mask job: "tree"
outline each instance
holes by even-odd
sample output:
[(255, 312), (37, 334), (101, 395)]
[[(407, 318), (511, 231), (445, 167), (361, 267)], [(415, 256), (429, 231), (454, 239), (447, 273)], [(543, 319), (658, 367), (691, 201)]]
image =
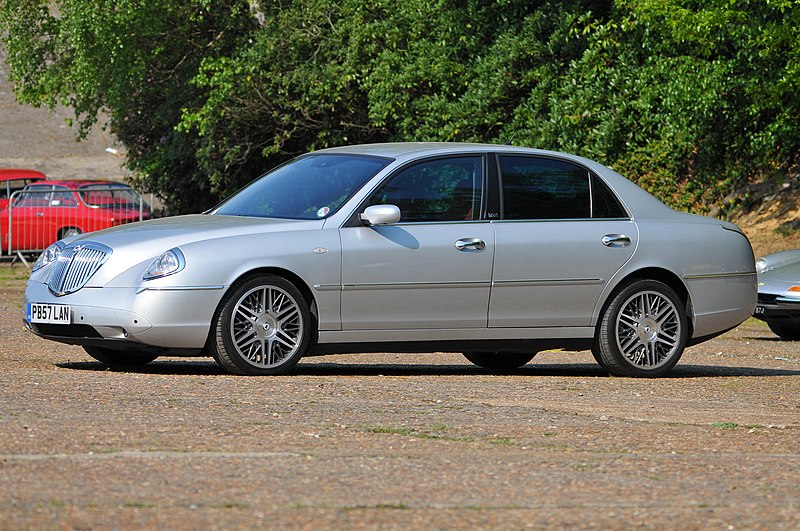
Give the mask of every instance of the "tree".
[(309, 150), (349, 143), (428, 140), (492, 142), (510, 136), (505, 126), (511, 122), (516, 107), (532, 87), (549, 83), (549, 78), (586, 44), (578, 38), (570, 40), (569, 30), (576, 21), (589, 17), (586, 6), (603, 2), (569, 2), (412, 0), (405, 2), (349, 0), (340, 1), (314, 0), (299, 3), (259, 2), (262, 27), (232, 56), (205, 59), (195, 83), (206, 95), (198, 108), (185, 110), (180, 131), (197, 131), (201, 138), (200, 157), (215, 190), (224, 195), (242, 184), (248, 174)]
[(216, 202), (196, 156), (196, 135), (176, 130), (183, 108), (194, 104), (202, 95), (200, 89), (191, 83), (203, 58), (229, 54), (257, 25), (246, 2), (219, 2), (211, 0), (189, 0), (182, 2), (155, 0), (119, 0), (114, 2), (6, 0), (0, 8), (0, 30), (7, 33), (4, 44), (8, 54), (9, 74), (21, 102), (39, 106), (68, 105), (74, 109), (79, 135), (85, 134), (102, 116), (107, 117), (107, 125), (127, 150), (127, 166), (135, 172), (137, 184), (158, 194), (175, 211), (199, 211)]

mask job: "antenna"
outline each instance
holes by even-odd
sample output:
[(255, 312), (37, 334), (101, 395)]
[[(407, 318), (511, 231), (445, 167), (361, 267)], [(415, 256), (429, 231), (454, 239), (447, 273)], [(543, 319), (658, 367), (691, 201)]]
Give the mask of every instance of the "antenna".
[(511, 134), (511, 135), (504, 143), (503, 141), (503, 145), (512, 145), (513, 140), (516, 134), (516, 132), (515, 132)]

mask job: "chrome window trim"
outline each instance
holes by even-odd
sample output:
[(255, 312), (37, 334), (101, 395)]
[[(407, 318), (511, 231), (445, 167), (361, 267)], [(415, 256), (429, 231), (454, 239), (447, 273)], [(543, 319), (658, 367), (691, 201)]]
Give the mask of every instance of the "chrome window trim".
[(543, 219), (522, 219), (524, 220), (516, 219), (510, 220), (502, 219), (489, 221), (492, 223), (552, 223), (575, 222), (590, 222), (594, 223), (598, 222), (617, 221), (615, 222), (624, 221), (634, 221), (632, 217), (630, 218), (565, 218)]

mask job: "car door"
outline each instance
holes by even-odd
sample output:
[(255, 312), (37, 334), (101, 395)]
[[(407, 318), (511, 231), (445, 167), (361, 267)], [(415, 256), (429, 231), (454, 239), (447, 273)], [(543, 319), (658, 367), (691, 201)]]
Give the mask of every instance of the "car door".
[(590, 327), (593, 311), (601, 293), (611, 278), (634, 253), (638, 236), (637, 228), (613, 193), (601, 179), (579, 165), (563, 160), (540, 157), (500, 156), (499, 161), (503, 211), (503, 220), (495, 223), (496, 251), (489, 319), (489, 327)]
[(86, 221), (82, 215), (79, 206), (78, 196), (75, 191), (65, 186), (54, 186), (53, 193), (45, 216), (47, 225), (47, 245), (55, 241), (69, 231), (88, 232), (96, 229), (86, 226)]
[(341, 310), (343, 330), (459, 329), (486, 326), (494, 245), (493, 230), (490, 223), (479, 220), (484, 186), (485, 157), (478, 154), (423, 161), (401, 169), (388, 178), (362, 207), (381, 204), (394, 204), (401, 210), (400, 222), (384, 226), (347, 226), (340, 229), (342, 245), (342, 279)]

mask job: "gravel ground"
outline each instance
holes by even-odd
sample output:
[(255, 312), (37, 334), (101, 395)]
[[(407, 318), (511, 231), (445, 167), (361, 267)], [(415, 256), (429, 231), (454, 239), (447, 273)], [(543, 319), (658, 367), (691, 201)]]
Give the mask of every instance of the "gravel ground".
[(800, 526), (800, 343), (781, 342), (756, 320), (686, 353), (670, 377), (651, 381), (604, 376), (589, 353), (543, 352), (522, 370), (500, 375), (478, 369), (456, 354), (377, 354), (332, 356), (303, 360), (291, 376), (260, 378), (227, 376), (209, 359), (165, 358), (134, 372), (107, 371), (77, 348), (46, 342), (22, 330), (19, 316), (20, 280), (0, 280), (0, 501), (0, 529), (231, 528), (255, 527), (314, 528), (581, 528), (796, 529)]

